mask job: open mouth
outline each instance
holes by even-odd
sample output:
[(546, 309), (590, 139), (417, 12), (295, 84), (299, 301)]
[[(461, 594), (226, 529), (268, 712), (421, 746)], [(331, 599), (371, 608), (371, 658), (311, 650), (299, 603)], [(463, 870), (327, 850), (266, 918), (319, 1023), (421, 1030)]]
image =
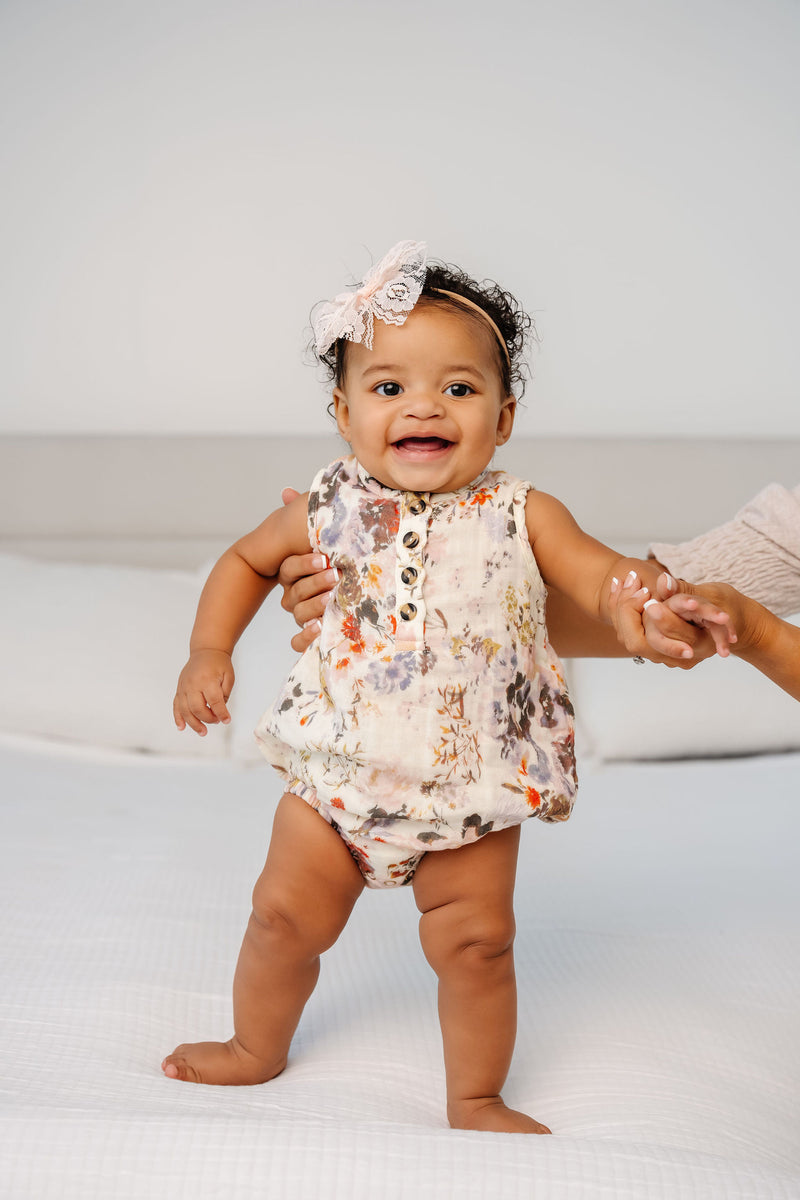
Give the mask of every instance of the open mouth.
[(448, 449), (454, 443), (438, 437), (408, 437), (393, 443), (394, 448), (401, 452), (427, 454), (441, 452)]

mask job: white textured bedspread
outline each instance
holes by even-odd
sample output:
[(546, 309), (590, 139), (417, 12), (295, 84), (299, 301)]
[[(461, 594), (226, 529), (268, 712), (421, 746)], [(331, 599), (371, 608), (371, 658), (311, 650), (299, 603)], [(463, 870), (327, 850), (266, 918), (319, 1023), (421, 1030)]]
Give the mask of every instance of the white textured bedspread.
[(3, 922), (0, 1194), (7, 1200), (268, 1198), (272, 1200), (477, 1197), (559, 1200), (800, 1197), (800, 972), (797, 850), (800, 827), (800, 756), (704, 762), (585, 768), (576, 812), (565, 826), (524, 828), (517, 897), (520, 1034), (505, 1098), (554, 1128), (548, 1138), (458, 1133), (446, 1129), (434, 979), (417, 946), (414, 898), (407, 892), (365, 893), (346, 932), (328, 956), (284, 1075), (267, 1085), (246, 1089), (202, 1088), (164, 1079), (159, 1060), (180, 1040), (230, 1035), (230, 983), (253, 884), (264, 855), (279, 782), (269, 769), (40, 753), (7, 746), (0, 751)]

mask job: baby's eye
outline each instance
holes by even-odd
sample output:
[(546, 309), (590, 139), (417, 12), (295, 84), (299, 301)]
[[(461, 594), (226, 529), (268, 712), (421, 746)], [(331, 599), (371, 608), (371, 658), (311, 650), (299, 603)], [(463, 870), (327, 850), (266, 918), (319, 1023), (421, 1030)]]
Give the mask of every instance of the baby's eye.
[(393, 381), (387, 381), (377, 385), (374, 390), (379, 395), (391, 398), (400, 395), (402, 391), (401, 385)]
[(455, 398), (464, 398), (473, 393), (473, 389), (468, 385), (464, 383), (455, 383), (448, 386), (445, 390), (445, 394), (451, 395)]

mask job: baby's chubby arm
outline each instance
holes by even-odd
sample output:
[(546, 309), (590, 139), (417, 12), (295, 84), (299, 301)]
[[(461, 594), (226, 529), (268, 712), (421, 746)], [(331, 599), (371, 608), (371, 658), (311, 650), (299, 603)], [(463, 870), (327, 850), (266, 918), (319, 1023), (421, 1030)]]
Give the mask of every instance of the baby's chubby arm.
[[(526, 523), (529, 540), (544, 580), (574, 601), (586, 614), (614, 626), (620, 641), (631, 655), (641, 655), (653, 661), (674, 665), (694, 658), (695, 631), (676, 615), (668, 636), (653, 623), (643, 621), (631, 622), (629, 609), (627, 622), (620, 624), (615, 596), (633, 578), (654, 594), (661, 567), (650, 561), (623, 557), (583, 531), (562, 503), (546, 493), (530, 490), (526, 504)], [(681, 640), (681, 630), (686, 630), (686, 640)]]
[(268, 516), (264, 522), (225, 551), (212, 570), (201, 594), (190, 640), (190, 656), (179, 677), (173, 708), (175, 724), (181, 731), (188, 726), (204, 737), (209, 724), (230, 722), (227, 701), (235, 681), (231, 657), (235, 644), (276, 583), (281, 564), (288, 555), (310, 552), (307, 528), (307, 492)]

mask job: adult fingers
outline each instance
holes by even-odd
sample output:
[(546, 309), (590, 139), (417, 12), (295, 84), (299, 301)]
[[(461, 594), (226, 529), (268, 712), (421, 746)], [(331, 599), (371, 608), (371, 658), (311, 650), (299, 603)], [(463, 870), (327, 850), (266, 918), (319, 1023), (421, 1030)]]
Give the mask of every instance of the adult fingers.
[(324, 556), (317, 554), (292, 556), (283, 562), (277, 578), (284, 590), (280, 605), (292, 614), (299, 625), (305, 625), (308, 621), (321, 617), (325, 609), (328, 597), (339, 578), (339, 571), (335, 568), (328, 568)]
[(640, 581), (636, 573), (631, 571), (624, 581), (613, 579), (608, 602), (610, 616), (615, 626), (618, 638), (631, 655), (646, 655), (648, 649), (646, 639), (643, 633), (641, 616), (645, 602), (651, 597), (648, 589), (640, 586)]
[(303, 653), (313, 642), (319, 635), (321, 628), (319, 620), (311, 620), (293, 637), (290, 643), (293, 649), (299, 653)]
[(656, 584), (656, 597), (660, 600), (665, 600), (678, 593), (686, 595), (692, 595), (696, 592), (694, 585), (680, 578), (676, 579), (667, 572), (663, 572), (658, 578)]

